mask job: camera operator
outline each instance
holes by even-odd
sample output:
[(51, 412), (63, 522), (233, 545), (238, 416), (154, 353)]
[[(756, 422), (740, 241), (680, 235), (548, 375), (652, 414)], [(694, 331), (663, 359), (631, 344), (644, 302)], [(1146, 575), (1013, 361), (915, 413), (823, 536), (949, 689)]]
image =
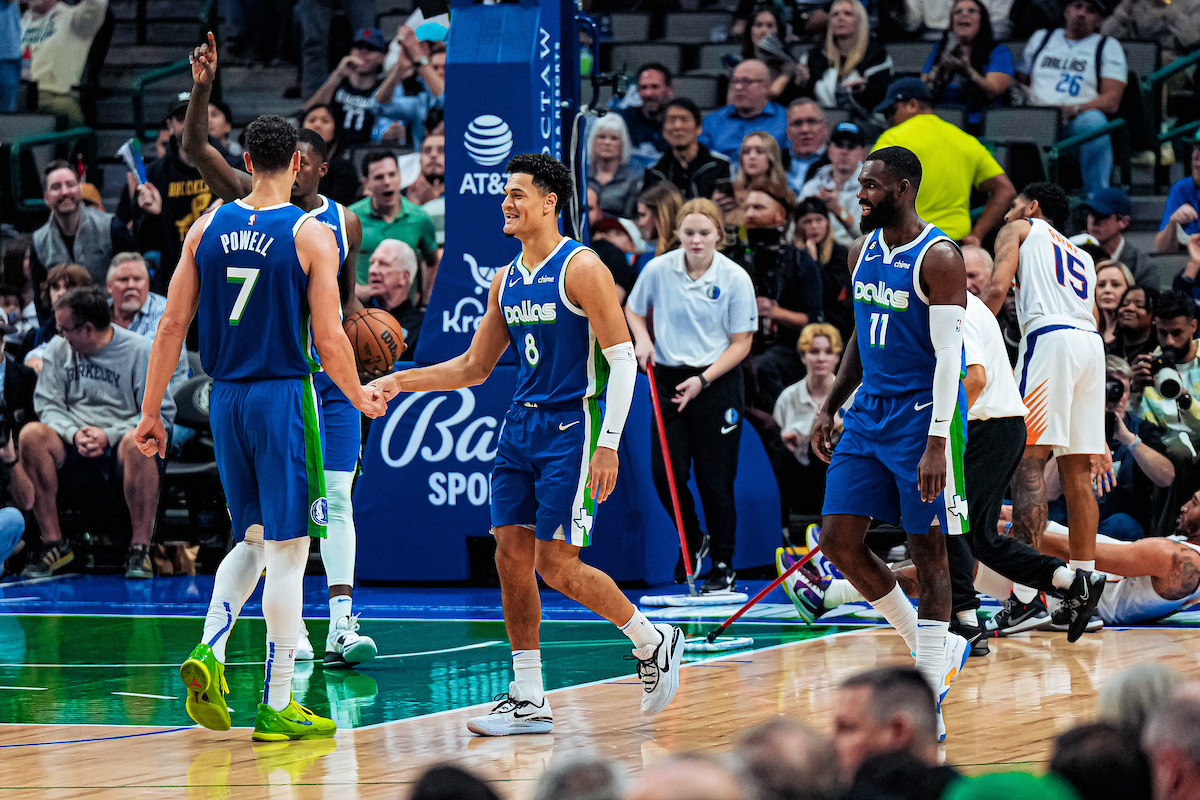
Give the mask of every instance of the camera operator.
[(1164, 436), (1168, 454), (1178, 463), (1196, 461), (1197, 445), (1200, 440), (1200, 404), (1193, 400), (1200, 387), (1200, 340), (1196, 339), (1197, 326), (1195, 306), (1191, 298), (1175, 289), (1162, 294), (1153, 321), (1158, 346), (1151, 354), (1138, 356), (1133, 365), (1131, 392), (1142, 392), (1141, 413), (1143, 419), (1177, 434)]

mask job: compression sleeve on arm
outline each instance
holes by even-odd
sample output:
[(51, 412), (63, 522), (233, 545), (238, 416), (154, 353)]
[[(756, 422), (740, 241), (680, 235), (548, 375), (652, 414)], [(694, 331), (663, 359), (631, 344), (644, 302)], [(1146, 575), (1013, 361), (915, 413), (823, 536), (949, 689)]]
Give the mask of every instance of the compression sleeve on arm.
[(606, 392), (606, 408), (600, 434), (598, 438), (598, 446), (617, 450), (622, 432), (631, 406), (637, 371), (637, 362), (631, 342), (626, 341), (602, 350), (610, 368), (610, 374)]
[(957, 402), (962, 369), (964, 307), (954, 305), (934, 305), (929, 308), (929, 320), (931, 341), (933, 345), (936, 359), (933, 381), (932, 413), (928, 435), (948, 438)]

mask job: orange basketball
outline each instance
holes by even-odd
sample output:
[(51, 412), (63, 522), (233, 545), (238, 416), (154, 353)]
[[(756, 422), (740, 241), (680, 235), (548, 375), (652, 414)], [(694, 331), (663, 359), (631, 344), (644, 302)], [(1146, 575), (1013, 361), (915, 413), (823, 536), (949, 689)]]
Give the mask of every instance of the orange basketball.
[(358, 370), (361, 374), (390, 373), (405, 348), (404, 336), (401, 326), (391, 314), (379, 308), (366, 308), (355, 313), (345, 320), (344, 329), (355, 351)]

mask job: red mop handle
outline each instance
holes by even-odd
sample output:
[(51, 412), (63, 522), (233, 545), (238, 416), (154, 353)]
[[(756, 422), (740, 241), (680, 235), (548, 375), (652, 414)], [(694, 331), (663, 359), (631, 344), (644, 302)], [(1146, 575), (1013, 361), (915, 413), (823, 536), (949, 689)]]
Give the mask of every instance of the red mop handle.
[(813, 558), (820, 550), (819, 545), (815, 545), (806, 555), (796, 562), (771, 583), (763, 589), (720, 625), (708, 634), (706, 638), (709, 643), (713, 643), (722, 632), (768, 594), (784, 582), (786, 578)]
[(653, 409), (659, 437), (672, 504), (676, 526), (680, 542), (686, 574), (690, 577), (694, 575), (684, 530), (672, 462), (670, 457), (665, 428), (652, 364), (647, 360), (646, 367), (648, 376)]

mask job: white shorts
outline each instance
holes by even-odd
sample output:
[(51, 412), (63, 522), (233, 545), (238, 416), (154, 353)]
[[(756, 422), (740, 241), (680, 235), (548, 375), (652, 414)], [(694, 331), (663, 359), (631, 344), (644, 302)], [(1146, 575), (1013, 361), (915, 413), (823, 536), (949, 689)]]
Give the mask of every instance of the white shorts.
[(1019, 389), (1029, 413), (1026, 419), (1028, 445), (1043, 445), (1059, 448), (1061, 454), (1101, 454), (1105, 447), (1105, 357), (1102, 338), (1097, 332), (1066, 326), (1051, 325), (1032, 331), (1023, 338), (1019, 350), (1016, 377)]

